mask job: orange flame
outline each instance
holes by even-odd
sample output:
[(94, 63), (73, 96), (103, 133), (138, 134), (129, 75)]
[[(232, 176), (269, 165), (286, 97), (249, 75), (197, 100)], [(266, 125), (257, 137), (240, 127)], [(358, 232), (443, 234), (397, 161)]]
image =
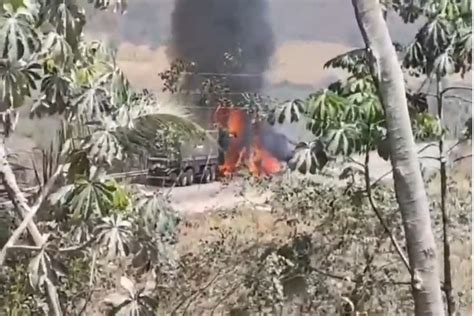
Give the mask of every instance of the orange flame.
[(259, 138), (259, 123), (257, 122), (252, 124), (252, 137), (249, 144), (247, 143), (246, 130), (249, 117), (245, 111), (235, 108), (221, 107), (216, 110), (214, 117), (214, 122), (218, 124), (223, 128), (226, 129), (231, 136), (231, 140), (228, 148), (225, 154), (224, 162), (219, 168), (220, 172), (225, 176), (230, 176), (243, 166), (247, 168), (253, 176), (259, 177), (262, 176), (269, 176), (281, 170), (280, 162), (268, 151), (262, 145)]

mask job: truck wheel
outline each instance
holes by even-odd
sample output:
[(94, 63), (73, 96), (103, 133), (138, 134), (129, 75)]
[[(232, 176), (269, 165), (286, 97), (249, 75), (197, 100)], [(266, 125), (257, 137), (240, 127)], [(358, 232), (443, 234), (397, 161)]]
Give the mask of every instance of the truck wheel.
[(180, 186), (184, 186), (183, 187), (188, 185), (188, 178), (186, 173), (184, 173), (180, 175), (179, 180), (179, 182), (178, 180)]
[(203, 171), (201, 182), (204, 183), (210, 183), (211, 181), (211, 171), (207, 168), (206, 167)]
[(187, 185), (192, 185), (194, 182), (194, 171), (191, 169), (187, 169), (185, 173), (185, 177), (187, 178)]
[(216, 167), (214, 166), (212, 166), (209, 168), (210, 172), (210, 181), (208, 182), (212, 182), (216, 180)]

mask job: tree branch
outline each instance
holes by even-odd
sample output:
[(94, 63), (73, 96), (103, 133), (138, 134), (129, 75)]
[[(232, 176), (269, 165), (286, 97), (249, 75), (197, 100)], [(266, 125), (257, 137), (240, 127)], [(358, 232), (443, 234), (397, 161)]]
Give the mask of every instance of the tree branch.
[(86, 241), (81, 244), (74, 246), (64, 248), (60, 248), (59, 251), (61, 253), (66, 253), (79, 251), (83, 249), (92, 243), (95, 239), (95, 237), (92, 238)]
[[(6, 156), (5, 143), (3, 138), (0, 143), (0, 178), (3, 182), (8, 193), (9, 197), (16, 209), (23, 219), (22, 223), (17, 228), (4, 246), (0, 253), (0, 267), (4, 263), (9, 246), (13, 246), (27, 227), (37, 247), (42, 247), (44, 242), (44, 238), (32, 220), (45, 198), (48, 194), (62, 170), (62, 166), (60, 164), (55, 172), (46, 184), (41, 192), (32, 208), (30, 208), (23, 193), (19, 188), (17, 184), (16, 178), (10, 166)], [(56, 316), (62, 316), (62, 313), (59, 301), (58, 292), (56, 286), (48, 280), (46, 280), (46, 291), (51, 311)]]
[[(24, 205), (27, 207), (27, 215), (22, 222), (14, 232), (2, 249), (0, 253), (0, 266), (3, 265), (6, 258), (6, 254), (8, 249), (15, 245), (15, 244), (20, 237), (23, 232), (30, 224), (30, 223), (36, 214), (44, 200), (48, 194), (62, 170), (62, 165), (60, 165), (50, 179), (41, 192), (32, 208), (30, 209), (28, 205)], [(41, 247), (44, 241), (42, 235), (40, 240), (35, 239), (35, 243), (37, 247)]]
[(373, 199), (372, 192), (372, 188), (370, 179), (369, 166), (370, 152), (367, 146), (365, 159), (364, 170), (365, 183), (366, 187), (366, 192), (368, 197), (369, 203), (372, 209), (376, 215), (379, 221), (383, 227), (396, 251), (400, 257), (402, 261), (410, 273), (411, 275), (412, 271), (408, 260), (397, 241), (393, 235), (392, 232), (386, 223), (381, 214)]
[(472, 91), (472, 89), (471, 87), (459, 86), (450, 86), (452, 87), (448, 87), (442, 90), (441, 90), (439, 94), (441, 98), (448, 92), (454, 90), (468, 91)]
[[(18, 186), (15, 176), (7, 159), (7, 155), (5, 147), (4, 139), (2, 139), (0, 143), (0, 177), (5, 187), (9, 197), (17, 212), (21, 216), (19, 217), (23, 219), (27, 217), (30, 211), (30, 207), (27, 203), (27, 200), (23, 193)], [(28, 230), (34, 241), (37, 246), (41, 246), (43, 242), (43, 237), (34, 223), (29, 221), (25, 224), (28, 226)]]
[(456, 163), (456, 162), (469, 158), (473, 157), (472, 156), (472, 154), (470, 154), (468, 155), (462, 156), (455, 159), (454, 159), (452, 163)]

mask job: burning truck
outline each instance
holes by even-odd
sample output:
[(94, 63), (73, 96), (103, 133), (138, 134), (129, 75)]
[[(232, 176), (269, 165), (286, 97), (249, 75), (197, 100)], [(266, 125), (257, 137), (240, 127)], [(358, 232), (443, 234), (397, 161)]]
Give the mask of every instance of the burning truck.
[(255, 177), (267, 177), (280, 173), (283, 169), (283, 164), (291, 159), (294, 149), (286, 136), (275, 132), (268, 123), (254, 120), (250, 114), (244, 109), (235, 107), (217, 107), (212, 119), (212, 124), (218, 128), (210, 132), (212, 137), (202, 139), (198, 143), (190, 141), (181, 144), (176, 156), (171, 157), (170, 153), (164, 152), (157, 156), (148, 158), (148, 172), (147, 179), (154, 184), (158, 181), (162, 183), (171, 182), (181, 186), (186, 186), (195, 183), (208, 183), (216, 180), (219, 176), (230, 177), (239, 170), (245, 168)]

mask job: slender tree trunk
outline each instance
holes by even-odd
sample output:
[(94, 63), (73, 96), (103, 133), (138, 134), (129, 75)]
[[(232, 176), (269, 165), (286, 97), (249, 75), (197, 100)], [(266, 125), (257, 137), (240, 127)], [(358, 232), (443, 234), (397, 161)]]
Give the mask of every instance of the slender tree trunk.
[[(440, 177), (440, 184), (441, 202), (440, 206), (442, 218), (443, 234), (443, 251), (444, 273), (444, 285), (443, 289), (445, 293), (446, 298), (448, 315), (451, 316), (455, 314), (455, 302), (452, 293), (451, 260), (450, 262), (451, 253), (449, 239), (449, 217), (446, 203), (447, 193), (447, 174), (446, 161), (447, 159), (444, 147), (444, 133), (439, 140)], [(437, 101), (438, 119), (442, 125), (443, 120), (443, 97), (441, 85), (441, 78), (437, 75), (437, 93), (436, 95)]]
[(374, 70), (374, 78), (377, 83), (381, 99), (384, 106), (396, 195), (402, 217), (406, 238), (408, 254), (412, 277), (412, 290), (414, 298), (416, 315), (445, 315), (442, 298), (435, 240), (432, 232), (429, 205), (417, 157), (415, 144), (410, 122), (404, 84), (404, 77), (386, 24), (384, 20), (379, 0), (352, 0), (357, 21), (366, 45), (370, 53)]

